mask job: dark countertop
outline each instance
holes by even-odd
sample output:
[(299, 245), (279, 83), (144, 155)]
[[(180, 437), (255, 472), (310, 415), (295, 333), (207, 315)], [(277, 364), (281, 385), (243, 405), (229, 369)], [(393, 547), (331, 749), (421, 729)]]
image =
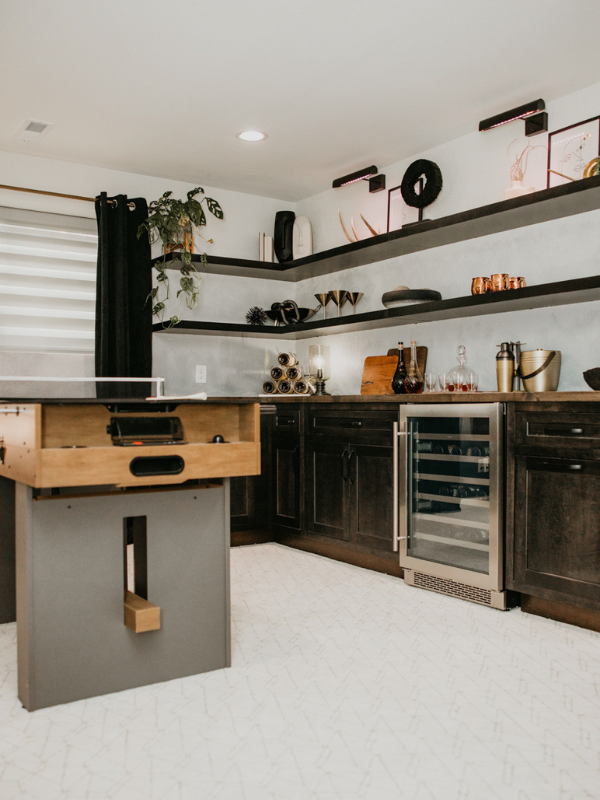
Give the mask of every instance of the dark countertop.
[(262, 395), (258, 398), (261, 404), (304, 402), (313, 403), (389, 403), (393, 404), (412, 403), (483, 403), (502, 402), (525, 403), (548, 402), (591, 402), (600, 403), (600, 392), (586, 391), (530, 393), (524, 391), (507, 393), (493, 392), (435, 392), (412, 395), (335, 395), (327, 396), (301, 395)]

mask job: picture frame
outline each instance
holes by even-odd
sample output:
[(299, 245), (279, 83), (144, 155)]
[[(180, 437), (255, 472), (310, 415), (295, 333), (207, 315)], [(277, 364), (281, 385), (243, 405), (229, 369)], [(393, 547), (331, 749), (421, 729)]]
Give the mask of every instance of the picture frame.
[(419, 209), (408, 206), (405, 202), (401, 193), (401, 187), (397, 186), (388, 191), (387, 232), (401, 229), (404, 225), (413, 223), (419, 221)]
[(562, 185), (582, 178), (585, 168), (593, 158), (600, 156), (600, 115), (550, 133), (548, 139), (548, 169), (547, 188)]

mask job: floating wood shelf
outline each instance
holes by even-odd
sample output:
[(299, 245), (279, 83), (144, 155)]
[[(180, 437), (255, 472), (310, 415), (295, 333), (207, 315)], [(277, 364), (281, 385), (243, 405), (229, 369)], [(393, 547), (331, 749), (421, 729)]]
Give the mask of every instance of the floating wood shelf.
[(183, 321), (171, 328), (165, 330), (159, 323), (153, 326), (153, 332), (165, 334), (195, 334), (252, 338), (272, 337), (297, 340), (334, 334), (361, 331), (419, 323), (539, 308), (574, 304), (600, 300), (600, 275), (590, 277), (549, 283), (484, 295), (468, 296), (352, 315), (288, 326), (256, 326), (213, 322)]
[[(191, 257), (200, 272), (270, 279), (294, 282), (449, 244), (515, 229), (600, 208), (600, 176), (595, 176), (509, 200), (502, 201), (438, 219), (426, 221), (395, 231), (325, 251), (294, 261), (283, 264), (207, 255), (207, 267), (201, 266), (201, 255)], [(177, 253), (166, 256), (168, 267), (177, 268)]]

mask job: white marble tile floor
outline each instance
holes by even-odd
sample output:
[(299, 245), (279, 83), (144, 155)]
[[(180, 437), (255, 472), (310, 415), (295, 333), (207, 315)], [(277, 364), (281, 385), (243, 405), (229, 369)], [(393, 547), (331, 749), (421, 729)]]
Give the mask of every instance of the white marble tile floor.
[(513, 611), (501, 612), (407, 586), (400, 580), (273, 544), (232, 549), (233, 667), (229, 669), (28, 713), (16, 698), (16, 625), (0, 625), (0, 799), (8, 800), (383, 800), (597, 800), (600, 796), (600, 634)]

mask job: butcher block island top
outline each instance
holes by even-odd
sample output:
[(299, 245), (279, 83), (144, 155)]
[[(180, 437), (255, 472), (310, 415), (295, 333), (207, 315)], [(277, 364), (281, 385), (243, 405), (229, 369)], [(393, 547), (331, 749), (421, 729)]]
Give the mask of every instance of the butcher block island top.
[[(191, 480), (260, 474), (259, 404), (255, 398), (216, 398), (208, 401), (150, 401), (127, 399), (16, 399), (0, 401), (0, 437), (1, 443), (0, 476), (37, 488), (50, 488), (110, 485), (126, 487), (178, 484)], [(212, 442), (215, 436), (222, 437), (222, 442)]]

